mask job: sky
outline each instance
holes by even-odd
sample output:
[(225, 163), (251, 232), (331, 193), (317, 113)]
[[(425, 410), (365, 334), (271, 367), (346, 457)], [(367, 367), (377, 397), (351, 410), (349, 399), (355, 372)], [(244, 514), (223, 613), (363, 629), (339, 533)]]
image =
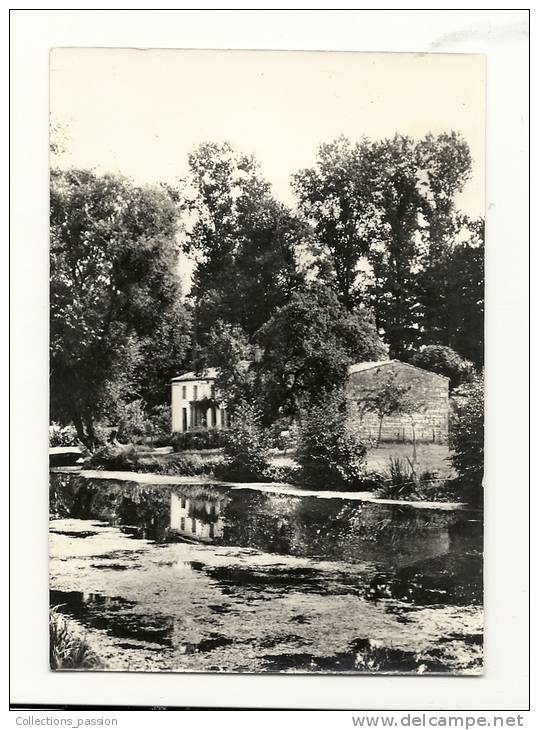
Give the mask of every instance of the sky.
[(229, 141), (241, 152), (254, 154), (280, 201), (294, 205), (289, 176), (314, 163), (318, 146), (343, 134), (354, 141), (363, 136), (378, 140), (399, 133), (417, 137), (454, 130), (460, 132), (468, 142), (473, 160), (472, 177), (456, 201), (459, 208), (472, 216), (484, 215), (485, 56), (462, 54), (417, 54), (278, 51), (232, 51), (61, 48), (50, 51), (50, 108), (52, 121), (68, 128), (68, 151), (61, 164), (94, 169), (103, 172), (119, 172), (143, 183), (171, 182), (187, 173), (187, 154), (203, 141)]

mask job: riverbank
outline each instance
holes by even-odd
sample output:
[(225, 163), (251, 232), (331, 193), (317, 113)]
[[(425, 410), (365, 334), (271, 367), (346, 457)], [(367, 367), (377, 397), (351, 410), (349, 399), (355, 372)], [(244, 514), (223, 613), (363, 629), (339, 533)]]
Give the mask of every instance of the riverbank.
[(247, 490), (300, 497), (313, 497), (321, 499), (337, 499), (378, 504), (397, 505), (403, 505), (419, 509), (451, 511), (469, 511), (478, 512), (482, 511), (465, 503), (455, 502), (422, 501), (395, 500), (376, 497), (374, 492), (370, 492), (317, 490), (299, 487), (281, 482), (237, 482), (217, 480), (204, 475), (196, 476), (175, 476), (149, 473), (118, 471), (90, 470), (77, 467), (52, 467), (50, 473), (76, 474), (84, 478), (94, 480), (110, 480), (132, 482), (139, 484), (158, 485), (211, 485), (236, 490)]

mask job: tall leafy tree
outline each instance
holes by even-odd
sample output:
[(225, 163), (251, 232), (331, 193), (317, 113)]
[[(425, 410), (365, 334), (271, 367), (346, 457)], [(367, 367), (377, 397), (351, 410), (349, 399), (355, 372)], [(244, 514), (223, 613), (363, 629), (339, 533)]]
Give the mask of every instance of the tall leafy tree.
[(311, 168), (303, 169), (293, 176), (292, 183), (302, 212), (313, 227), (318, 247), (317, 252), (326, 262), (321, 267), (323, 277), (332, 283), (341, 301), (349, 311), (361, 300), (360, 273), (361, 263), (368, 256), (377, 225), (377, 211), (374, 196), (376, 176), (376, 167), (373, 163), (370, 143), (365, 139), (354, 145), (346, 138), (341, 136), (337, 140), (320, 146), (315, 165)]
[(483, 219), (472, 220), (465, 216), (458, 216), (458, 236), (435, 255), (429, 255), (420, 276), (418, 299), (422, 308), (422, 339), (425, 344), (437, 344), (449, 346), (480, 368), (484, 361), (484, 225)]
[(207, 143), (199, 146), (189, 157), (190, 175), (184, 187), (187, 200), (184, 210), (188, 218), (185, 248), (197, 258), (192, 292), (197, 338), (203, 347), (207, 334), (217, 320), (240, 326), (249, 337), (285, 302), (301, 279), (296, 263), (295, 246), (301, 235), (301, 226), (288, 209), (272, 197), (269, 183), (264, 179), (255, 158), (237, 153), (228, 143)]
[(401, 135), (377, 142), (362, 140), (354, 145), (344, 138), (321, 147), (314, 168), (300, 171), (293, 179), (301, 210), (313, 228), (322, 253), (330, 264), (328, 281), (335, 289), (344, 305), (351, 311), (360, 302), (371, 304), (380, 331), (389, 345), (393, 357), (404, 357), (410, 348), (420, 343), (422, 309), (418, 300), (419, 276), (429, 256), (434, 258), (449, 245), (458, 232), (458, 220), (455, 216), (455, 196), (467, 180), (471, 162), (468, 147), (459, 135), (453, 132), (436, 136), (428, 135), (420, 141)]
[[(176, 241), (177, 217), (175, 205), (166, 192), (157, 188), (137, 186), (125, 178), (112, 175), (100, 176), (88, 170), (53, 170), (51, 176), (50, 209), (51, 417), (62, 422), (73, 422), (81, 440), (91, 448), (96, 444), (95, 419), (111, 414), (122, 400), (147, 395), (157, 401), (156, 386), (148, 378), (148, 359), (156, 354), (157, 370), (169, 372), (170, 362), (163, 365), (163, 347), (159, 340), (167, 330), (182, 331), (186, 314), (179, 302), (180, 290), (176, 270), (178, 249)], [(181, 358), (185, 340), (180, 340), (172, 350), (174, 358)]]
[(289, 302), (277, 311), (257, 334), (257, 341), (263, 352), (259, 369), (266, 399), (266, 410), (271, 421), (279, 413), (286, 415), (298, 415), (305, 404), (319, 399), (334, 389), (343, 386), (347, 377), (348, 366), (355, 361), (374, 360), (384, 357), (387, 351), (380, 339), (370, 312), (362, 309), (350, 313), (330, 288), (318, 282), (313, 282), (293, 294)]

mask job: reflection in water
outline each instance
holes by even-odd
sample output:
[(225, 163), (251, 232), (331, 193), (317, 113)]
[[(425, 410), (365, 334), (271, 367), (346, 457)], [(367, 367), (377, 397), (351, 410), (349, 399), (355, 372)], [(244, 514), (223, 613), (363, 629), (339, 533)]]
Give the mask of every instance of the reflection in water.
[(221, 511), (221, 500), (214, 495), (190, 497), (171, 491), (170, 496), (170, 529), (183, 536), (209, 542), (222, 537), (223, 533), (223, 520), (220, 515)]
[[(51, 529), (51, 602), (90, 630), (96, 630), (114, 642), (113, 665), (122, 668), (198, 671), (237, 671), (476, 672), (481, 665), (482, 525), (477, 512), (420, 510), (404, 505), (371, 504), (337, 498), (321, 499), (205, 485), (154, 485), (86, 479), (76, 475), (52, 474), (50, 495)], [(142, 656), (137, 665), (133, 652)], [(123, 666), (121, 656), (130, 656)]]

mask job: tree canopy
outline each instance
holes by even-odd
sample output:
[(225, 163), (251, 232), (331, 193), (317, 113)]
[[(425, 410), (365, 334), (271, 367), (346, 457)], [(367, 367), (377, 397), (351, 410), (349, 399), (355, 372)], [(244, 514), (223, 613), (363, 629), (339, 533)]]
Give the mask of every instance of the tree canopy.
[[(94, 420), (106, 411), (111, 414), (118, 403), (135, 395), (152, 398), (164, 386), (155, 384), (155, 378), (167, 378), (173, 356), (175, 368), (184, 356), (188, 342), (188, 315), (181, 303), (179, 282), (176, 270), (177, 255), (175, 206), (167, 194), (158, 188), (139, 187), (124, 178), (81, 170), (54, 171), (51, 176), (50, 210), (51, 416), (62, 421), (73, 420), (82, 441), (91, 446), (95, 441)], [(162, 337), (168, 337), (168, 354), (164, 349)]]

